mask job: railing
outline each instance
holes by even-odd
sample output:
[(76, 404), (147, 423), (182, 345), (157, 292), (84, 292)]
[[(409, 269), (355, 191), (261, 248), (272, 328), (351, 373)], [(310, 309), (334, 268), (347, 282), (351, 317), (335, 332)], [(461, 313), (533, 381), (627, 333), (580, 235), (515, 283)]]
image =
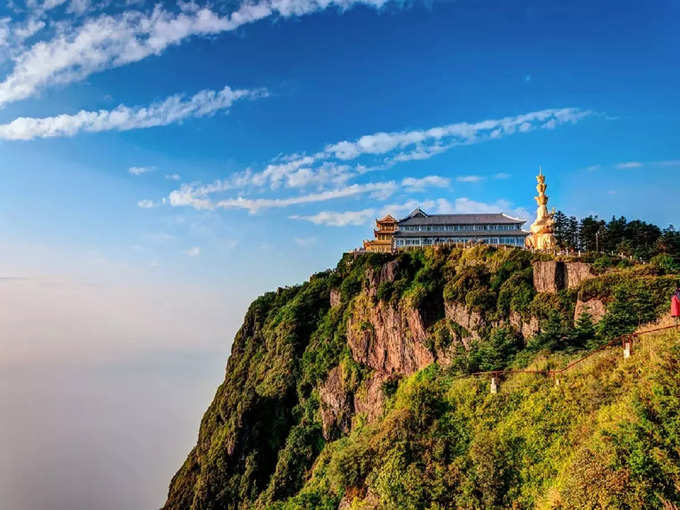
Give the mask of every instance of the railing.
[(624, 358), (630, 357), (630, 350), (633, 340), (640, 336), (669, 329), (679, 328), (680, 324), (673, 324), (675, 325), (666, 326), (638, 332), (622, 335), (613, 339), (609, 342), (593, 350), (584, 356), (571, 362), (561, 369), (540, 370), (536, 369), (514, 369), (474, 372), (466, 376), (491, 376), (491, 392), (496, 394), (497, 384), (497, 378), (504, 375), (523, 374), (533, 374), (556, 378), (557, 376), (566, 372), (575, 366), (596, 354), (616, 344), (621, 343), (624, 349)]

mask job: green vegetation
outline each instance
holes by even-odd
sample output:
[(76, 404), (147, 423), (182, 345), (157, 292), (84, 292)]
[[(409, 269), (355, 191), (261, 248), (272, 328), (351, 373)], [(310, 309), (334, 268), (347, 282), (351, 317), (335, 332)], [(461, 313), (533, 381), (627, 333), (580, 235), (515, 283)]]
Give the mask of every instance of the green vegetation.
[[(518, 375), (502, 381), (500, 394), (490, 396), (487, 379), (470, 376), (473, 372), (525, 367), (556, 368), (621, 334), (629, 333), (667, 311), (669, 295), (680, 280), (673, 256), (658, 255), (648, 264), (634, 265), (614, 256), (587, 257), (599, 274), (574, 288), (548, 294), (534, 290), (532, 262), (550, 258), (521, 250), (480, 246), (467, 249), (438, 247), (392, 254), (345, 255), (335, 269), (316, 274), (305, 284), (268, 293), (253, 302), (234, 341), (224, 381), (203, 418), (197, 444), (172, 481), (165, 510), (265, 509), (337, 509), (341, 500), (354, 502), (352, 508), (412, 509), (487, 508), (660, 508), (663, 502), (680, 503), (680, 377), (678, 336), (648, 338), (625, 363), (617, 349), (602, 352), (565, 377), (559, 386), (538, 376)], [(385, 402), (374, 420), (354, 411), (354, 398), (365, 397), (376, 370), (359, 362), (347, 338), (359, 334), (374, 339), (384, 324), (375, 322), (376, 310), (390, 310), (384, 317), (398, 317), (389, 327), (411, 328), (405, 317), (418, 317), (425, 331), (424, 345), (437, 362), (413, 374), (389, 373), (380, 379), (375, 398)], [(339, 405), (348, 405), (347, 424), (324, 434), (322, 415), (324, 385), (335, 368), (342, 386), (334, 389)], [(586, 312), (573, 319), (578, 301), (599, 301), (607, 310), (598, 321)]]
[[(680, 232), (676, 231), (673, 225), (663, 230), (657, 226), (640, 220), (629, 221), (622, 217), (612, 217), (609, 223), (595, 216), (589, 216), (579, 220), (575, 217), (568, 217), (559, 210), (555, 215), (555, 237), (561, 247), (576, 250), (610, 252), (634, 257), (640, 260), (647, 260), (660, 255), (665, 255), (670, 258), (675, 270), (680, 262)], [(603, 258), (595, 261), (596, 267), (607, 263), (607, 259)]]
[[(561, 379), (559, 386), (541, 376), (518, 375), (502, 381), (499, 395), (490, 395), (487, 378), (452, 378), (450, 371), (434, 365), (404, 380), (389, 402), (385, 417), (376, 424), (361, 426), (348, 437), (329, 444), (300, 494), (275, 508), (286, 509), (308, 508), (301, 503), (315, 496), (321, 508), (330, 508), (344, 495), (356, 496), (353, 508), (537, 508), (544, 509), (639, 508), (662, 508), (662, 501), (678, 503), (680, 493), (680, 344), (676, 333), (643, 338), (631, 360), (624, 361), (618, 348), (601, 353)], [(555, 355), (534, 362), (540, 366), (564, 363), (564, 357)]]

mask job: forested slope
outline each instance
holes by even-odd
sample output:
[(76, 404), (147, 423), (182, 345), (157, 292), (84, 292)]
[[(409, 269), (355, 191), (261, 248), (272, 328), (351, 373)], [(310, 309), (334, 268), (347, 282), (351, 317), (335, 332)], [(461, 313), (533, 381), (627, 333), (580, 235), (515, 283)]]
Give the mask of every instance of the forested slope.
[(480, 247), (416, 250), (395, 255), (345, 255), (336, 268), (313, 276), (305, 284), (265, 294), (252, 304), (235, 339), (224, 379), (203, 419), (197, 444), (172, 481), (165, 509), (322, 508), (657, 508), (680, 500), (679, 337), (674, 333), (645, 337), (626, 361), (618, 348), (603, 351), (564, 376), (559, 383), (539, 375), (515, 375), (501, 380), (498, 394), (490, 394), (488, 376), (471, 376), (472, 372), (523, 367), (558, 368), (620, 334), (631, 332), (667, 313), (668, 299), (680, 278), (670, 258), (658, 257), (654, 263), (634, 266), (613, 257), (556, 260), (522, 250)]

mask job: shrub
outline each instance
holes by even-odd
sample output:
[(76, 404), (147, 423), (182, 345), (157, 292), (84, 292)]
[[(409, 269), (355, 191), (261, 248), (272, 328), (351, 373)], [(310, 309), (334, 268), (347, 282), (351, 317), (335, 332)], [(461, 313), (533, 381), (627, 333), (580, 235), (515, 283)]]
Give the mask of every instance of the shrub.
[(519, 352), (524, 346), (522, 339), (510, 328), (498, 328), (493, 329), (488, 339), (477, 344), (475, 355), (480, 370), (484, 371), (504, 369), (511, 362), (515, 354)]
[(483, 288), (477, 288), (468, 292), (465, 297), (465, 303), (472, 310), (480, 312), (487, 312), (495, 309), (496, 301), (496, 295), (490, 290)]
[(613, 267), (617, 261), (614, 258), (606, 254), (604, 254), (595, 259), (592, 265), (593, 269), (598, 273), (603, 273), (609, 268)]
[(650, 260), (650, 264), (659, 268), (665, 273), (672, 273), (680, 271), (680, 266), (678, 266), (671, 255), (665, 254), (659, 254), (654, 257)]
[(460, 303), (464, 303), (468, 293), (475, 290), (489, 289), (489, 284), (490, 274), (488, 268), (482, 265), (465, 266), (444, 288), (444, 298), (448, 301), (455, 301)]
[(386, 302), (390, 301), (394, 288), (393, 283), (389, 281), (383, 281), (378, 287), (377, 292), (377, 296), (378, 300)]
[(621, 283), (615, 287), (612, 302), (608, 307), (606, 314), (598, 324), (598, 333), (605, 338), (613, 338), (623, 334), (630, 333), (643, 323), (654, 320), (657, 315), (657, 307), (652, 294), (644, 281), (629, 280)]
[(527, 317), (531, 303), (536, 293), (533, 284), (531, 267), (514, 274), (504, 281), (500, 287), (497, 304), (499, 312), (506, 316), (512, 311), (520, 314), (522, 317)]
[(361, 288), (361, 281), (362, 275), (353, 272), (351, 275), (344, 279), (342, 283), (340, 288), (341, 294), (341, 298), (343, 302), (348, 302), (352, 297), (360, 292)]

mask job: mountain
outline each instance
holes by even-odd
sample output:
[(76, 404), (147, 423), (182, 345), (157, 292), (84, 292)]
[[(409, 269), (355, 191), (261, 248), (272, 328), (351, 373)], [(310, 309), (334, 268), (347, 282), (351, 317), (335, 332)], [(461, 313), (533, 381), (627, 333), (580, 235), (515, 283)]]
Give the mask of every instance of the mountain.
[(253, 301), (235, 338), (223, 381), (201, 422), (198, 441), (171, 482), (165, 510), (283, 509), (618, 508), (669, 508), (680, 499), (680, 336), (672, 329), (638, 337), (630, 358), (624, 360), (620, 346), (606, 348), (556, 378), (538, 374), (516, 373), (498, 377), (498, 393), (490, 393), (490, 376), (474, 372), (526, 368), (543, 370), (560, 368), (617, 337), (667, 316), (669, 299), (680, 279), (669, 257), (656, 257), (651, 263), (635, 265), (626, 259), (609, 256), (559, 259), (522, 250), (479, 246), (468, 249), (439, 247), (393, 254), (345, 254), (335, 269), (316, 274), (303, 284), (268, 293)]

